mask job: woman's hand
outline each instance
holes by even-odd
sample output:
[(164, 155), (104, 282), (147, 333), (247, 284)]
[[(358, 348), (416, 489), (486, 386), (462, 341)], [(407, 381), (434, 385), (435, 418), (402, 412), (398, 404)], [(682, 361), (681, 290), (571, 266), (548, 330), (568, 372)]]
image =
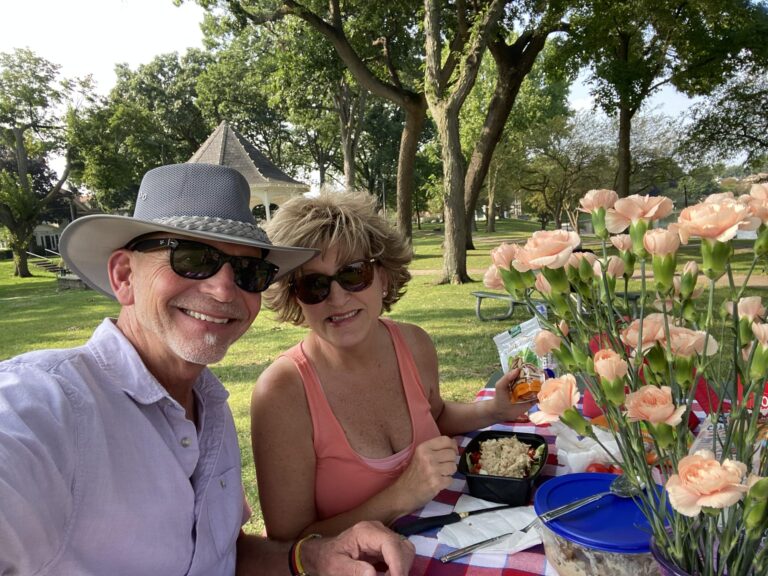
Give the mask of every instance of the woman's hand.
[(450, 485), (451, 479), (457, 468), (456, 464), (458, 449), (454, 440), (446, 436), (439, 436), (426, 441), (417, 446), (411, 461), (407, 468), (393, 486), (398, 492), (398, 498), (404, 503), (402, 509), (409, 512), (417, 509), (429, 502), (436, 494)]
[(496, 422), (513, 421), (517, 419), (523, 414), (529, 411), (536, 403), (535, 399), (528, 401), (513, 404), (510, 399), (510, 392), (514, 384), (520, 376), (521, 368), (516, 368), (502, 375), (495, 385), (495, 395), (493, 403), (494, 418)]

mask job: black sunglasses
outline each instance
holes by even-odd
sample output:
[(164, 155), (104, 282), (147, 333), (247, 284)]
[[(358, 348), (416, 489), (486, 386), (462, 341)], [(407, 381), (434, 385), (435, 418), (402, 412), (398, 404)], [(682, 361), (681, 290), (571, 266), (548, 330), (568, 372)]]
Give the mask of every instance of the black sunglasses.
[(330, 293), (331, 284), (334, 280), (345, 290), (349, 292), (359, 292), (369, 287), (373, 280), (375, 259), (371, 258), (352, 262), (342, 267), (332, 276), (319, 273), (314, 273), (296, 277), (291, 283), (291, 287), (299, 300), (306, 304), (316, 304), (325, 300)]
[(277, 266), (259, 257), (235, 256), (227, 254), (209, 245), (195, 241), (170, 238), (154, 238), (132, 242), (125, 247), (130, 250), (142, 252), (164, 249), (170, 249), (170, 262), (172, 270), (178, 275), (189, 279), (202, 280), (215, 276), (225, 263), (229, 263), (233, 269), (235, 285), (247, 292), (256, 293), (266, 290), (273, 280), (279, 269)]

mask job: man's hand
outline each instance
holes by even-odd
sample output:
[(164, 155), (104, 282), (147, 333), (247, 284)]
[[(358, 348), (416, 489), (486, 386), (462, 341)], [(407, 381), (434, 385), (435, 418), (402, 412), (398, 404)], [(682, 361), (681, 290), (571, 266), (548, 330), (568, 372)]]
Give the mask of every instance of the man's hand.
[(313, 576), (375, 576), (377, 571), (373, 564), (384, 563), (387, 567), (387, 574), (394, 576), (407, 576), (415, 554), (413, 544), (385, 527), (379, 522), (360, 522), (334, 538), (309, 539), (303, 543), (300, 550), (302, 563), (307, 572)]

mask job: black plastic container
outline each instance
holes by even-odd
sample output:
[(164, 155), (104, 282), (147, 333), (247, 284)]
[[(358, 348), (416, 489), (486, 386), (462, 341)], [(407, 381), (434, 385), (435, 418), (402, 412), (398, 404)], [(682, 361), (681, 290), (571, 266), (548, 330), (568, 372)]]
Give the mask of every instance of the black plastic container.
[[(528, 505), (531, 500), (533, 486), (536, 480), (541, 473), (548, 457), (548, 448), (546, 440), (542, 436), (535, 434), (489, 430), (478, 433), (467, 446), (459, 461), (458, 472), (466, 476), (469, 493), (474, 497), (490, 501), (516, 506)], [(466, 458), (466, 454), (479, 451), (481, 443), (487, 440), (514, 437), (535, 449), (542, 445), (544, 446), (540, 466), (525, 478), (518, 478), (470, 473)]]

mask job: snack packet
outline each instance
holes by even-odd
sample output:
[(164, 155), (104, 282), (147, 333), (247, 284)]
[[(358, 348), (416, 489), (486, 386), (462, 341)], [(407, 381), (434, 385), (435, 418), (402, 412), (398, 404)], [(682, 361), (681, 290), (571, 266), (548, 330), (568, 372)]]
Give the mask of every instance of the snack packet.
[(532, 365), (542, 370), (548, 367), (549, 363), (547, 358), (537, 356), (534, 350), (534, 338), (542, 329), (537, 318), (535, 317), (496, 335), (493, 339), (497, 347), (502, 369), (505, 373), (512, 369), (512, 363), (515, 358), (521, 358), (524, 363)]

